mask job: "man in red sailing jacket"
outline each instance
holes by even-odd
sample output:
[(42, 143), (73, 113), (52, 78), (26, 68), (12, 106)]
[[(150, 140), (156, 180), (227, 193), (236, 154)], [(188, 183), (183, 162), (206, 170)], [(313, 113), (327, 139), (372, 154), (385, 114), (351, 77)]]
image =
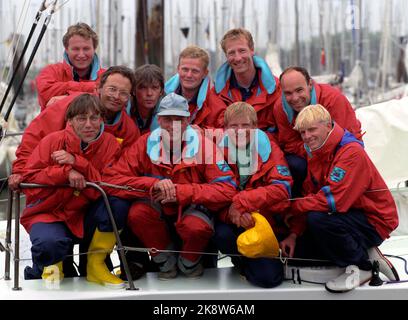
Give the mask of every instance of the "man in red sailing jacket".
[(298, 114), (303, 108), (309, 105), (321, 104), (326, 108), (335, 122), (342, 127), (346, 129), (356, 137), (361, 140), (361, 125), (351, 105), (345, 96), (337, 89), (327, 84), (319, 84), (314, 82), (311, 78), (307, 70), (301, 67), (288, 67), (280, 76), (280, 81), (282, 92), (282, 97), (274, 109), (274, 117), (276, 124), (276, 132), (278, 139), (279, 145), (284, 152), (294, 179), (294, 196), (298, 196), (307, 172), (306, 163), (306, 154), (300, 134), (293, 128)]
[(273, 106), (278, 103), (280, 98), (280, 92), (279, 81), (271, 72), (265, 60), (254, 54), (254, 42), (251, 33), (243, 28), (229, 30), (221, 41), (221, 45), (226, 57), (227, 62), (218, 69), (215, 79), (215, 85), (212, 91), (208, 102), (210, 106), (223, 105), (226, 107), (235, 102), (244, 101), (253, 106), (257, 113), (258, 123), (258, 128), (268, 133), (271, 137), (276, 126), (273, 117)]
[(86, 23), (78, 23), (69, 27), (63, 38), (63, 44), (65, 49), (63, 62), (50, 65), (44, 68), (39, 74), (36, 79), (38, 95), (38, 100), (42, 111), (50, 105), (74, 92), (84, 92), (95, 93), (101, 74), (105, 71), (101, 67), (98, 57), (95, 52), (98, 45), (98, 36)]
[[(224, 253), (238, 254), (237, 245), (237, 238), (244, 230), (254, 226), (254, 220), (250, 213), (258, 212), (264, 216), (272, 227), (279, 240), (284, 240), (288, 235), (294, 241), (303, 232), (304, 224), (300, 219), (291, 219), (289, 226), (284, 223), (286, 211), (290, 206), (289, 200), (291, 193), (292, 179), (281, 149), (261, 130), (257, 129), (257, 121), (256, 112), (253, 107), (244, 102), (236, 102), (227, 108), (224, 117), (226, 133), (219, 145), (224, 151), (224, 155), (238, 182), (240, 191), (232, 200), (230, 207), (222, 212), (216, 225), (215, 241), (220, 251)], [(275, 287), (283, 281), (283, 265), (280, 261), (266, 258), (242, 258), (232, 257), (232, 261), (239, 267), (249, 282), (262, 287)]]
[[(85, 189), (87, 181), (100, 181), (103, 169), (114, 162), (119, 156), (121, 147), (113, 135), (104, 132), (99, 98), (89, 94), (84, 94), (75, 98), (70, 105), (66, 113), (67, 125), (64, 130), (51, 133), (41, 140), (28, 159), (23, 178), (23, 182), (51, 185), (55, 186), (69, 184), (71, 188), (37, 188), (24, 190), (27, 197), (26, 206), (21, 218), (21, 222), (29, 234), (32, 245), (33, 268), (27, 267), (25, 271), (25, 279), (33, 279), (42, 278), (46, 280), (59, 281), (63, 279), (63, 262), (72, 251), (73, 244), (80, 241), (88, 231), (93, 233), (89, 251), (100, 251), (88, 254), (87, 277), (89, 281), (123, 287), (124, 283), (109, 272), (104, 262), (108, 252), (111, 252), (116, 242), (109, 219), (96, 215), (86, 214), (89, 208), (89, 203), (95, 200), (99, 195), (95, 190)], [(127, 212), (115, 211), (116, 221), (120, 230), (125, 223)], [(97, 227), (95, 232), (84, 229), (84, 218), (97, 221)]]
[[(122, 148), (126, 148), (132, 144), (140, 135), (139, 130), (133, 121), (127, 114), (125, 109), (134, 86), (134, 78), (133, 71), (126, 67), (122, 66), (115, 66), (110, 68), (102, 75), (98, 91), (103, 110), (105, 131), (112, 134), (121, 142)], [(65, 113), (69, 105), (80, 93), (76, 93), (56, 102), (51, 109), (49, 108), (37, 116), (26, 129), (23, 136), (22, 141), (16, 152), (17, 159), (13, 163), (13, 167), (12, 174), (9, 178), (9, 186), (14, 189), (18, 187), (22, 177), (21, 175), (28, 158), (41, 139), (53, 132), (64, 129), (66, 125)]]
[(203, 129), (208, 128), (220, 128), (223, 126), (222, 119), (222, 115), (225, 110), (225, 105), (221, 104), (210, 104), (208, 99), (211, 91), (211, 82), (208, 76), (209, 55), (207, 51), (197, 46), (188, 46), (179, 54), (179, 61), (177, 69), (177, 74), (168, 80), (165, 85), (165, 93), (168, 94), (173, 92), (184, 97), (189, 102), (190, 123), (198, 126)]
[[(236, 184), (231, 171), (221, 155), (216, 152), (216, 146), (188, 124), (190, 115), (188, 103), (186, 99), (172, 92), (161, 100), (158, 116), (159, 128), (141, 137), (132, 147), (127, 150), (116, 164), (105, 173), (104, 180), (114, 184), (145, 190), (146, 194), (144, 198), (137, 197), (132, 190), (110, 189), (110, 194), (129, 199), (135, 199), (129, 211), (128, 226), (146, 247), (162, 250), (183, 250), (180, 254), (165, 252), (152, 253), (152, 259), (160, 268), (159, 278), (164, 280), (176, 277), (179, 270), (188, 277), (192, 278), (201, 276), (203, 272), (200, 253), (205, 250), (213, 233), (213, 213), (227, 206), (236, 192)], [(218, 158), (219, 162), (214, 161)]]
[(312, 105), (305, 108), (298, 114), (294, 128), (299, 132), (305, 144), (305, 148), (308, 155), (308, 174), (304, 184), (304, 197), (292, 202), (292, 214), (297, 215), (307, 215), (307, 229), (312, 238), (313, 246), (322, 257), (331, 261), (340, 267), (347, 267), (346, 273), (326, 284), (328, 290), (334, 292), (342, 292), (350, 290), (370, 279), (373, 260), (378, 260), (380, 267), (379, 271), (383, 273), (392, 280), (398, 280), (398, 275), (390, 262), (384, 258), (376, 247), (382, 243), (398, 225), (398, 214), (393, 198), (381, 176), (366, 153), (360, 140), (333, 121), (329, 113), (322, 105)]
[(158, 66), (151, 64), (146, 64), (139, 67), (135, 70), (135, 98), (129, 113), (132, 119), (134, 120), (142, 135), (157, 127), (157, 118), (155, 121), (154, 116), (156, 115), (159, 103), (164, 93), (164, 77), (162, 71)]

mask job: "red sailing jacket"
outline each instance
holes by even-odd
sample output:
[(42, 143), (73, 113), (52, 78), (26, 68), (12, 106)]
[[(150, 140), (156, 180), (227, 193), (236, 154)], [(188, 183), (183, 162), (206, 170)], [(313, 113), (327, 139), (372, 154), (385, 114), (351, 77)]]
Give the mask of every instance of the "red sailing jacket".
[(74, 80), (73, 67), (64, 60), (63, 62), (49, 65), (44, 68), (39, 74), (36, 79), (36, 83), (38, 94), (38, 100), (42, 111), (45, 109), (48, 102), (52, 97), (56, 96), (69, 95), (75, 92), (81, 92), (94, 93), (98, 85), (101, 76), (105, 70), (99, 64), (97, 56), (95, 55), (91, 68), (90, 80), (84, 80), (76, 81)]
[[(23, 182), (52, 185), (69, 184), (68, 173), (73, 169), (84, 175), (86, 180), (92, 182), (101, 181), (101, 171), (110, 164), (119, 156), (120, 150), (119, 144), (111, 134), (102, 132), (97, 139), (91, 142), (85, 150), (81, 150), (81, 141), (69, 124), (66, 129), (49, 134), (39, 144), (28, 159), (23, 178)], [(26, 207), (21, 218), (21, 223), (29, 233), (32, 225), (39, 222), (49, 223), (60, 221), (64, 222), (73, 234), (77, 237), (83, 237), (83, 220), (87, 204), (101, 196), (97, 191), (88, 188), (80, 192), (71, 188), (50, 189), (45, 187), (35, 189), (23, 189), (27, 197)], [(51, 155), (54, 151), (63, 149), (75, 156), (75, 165), (59, 165), (52, 160)]]
[[(320, 104), (326, 108), (335, 122), (353, 134), (360, 140), (362, 136), (361, 131), (361, 123), (356, 117), (355, 113), (346, 97), (337, 89), (327, 84), (318, 84), (314, 83), (310, 105)], [(297, 116), (293, 110), (287, 103), (282, 92), (282, 97), (281, 99), (274, 109), (274, 116), (277, 128), (277, 134), (279, 145), (284, 152), (285, 153), (294, 154), (304, 158), (306, 158), (306, 154), (300, 134), (294, 128), (296, 117)]]
[[(209, 103), (209, 99), (211, 92), (211, 85), (210, 78), (206, 77), (203, 81), (199, 89), (196, 101), (194, 102), (189, 102), (190, 124), (198, 126), (203, 129), (210, 128), (223, 128), (223, 116), (225, 111), (226, 105), (219, 103)], [(177, 74), (167, 81), (165, 85), (165, 89), (166, 95), (173, 92), (177, 93), (180, 85), (179, 75)]]
[[(214, 159), (215, 146), (211, 141), (207, 140), (191, 127), (187, 127), (185, 134), (188, 138), (182, 149), (182, 161), (173, 165), (168, 163), (167, 156), (160, 138), (161, 132), (160, 128), (143, 136), (124, 153), (113, 167), (106, 170), (102, 180), (109, 183), (145, 190), (144, 198), (149, 198), (149, 192), (156, 182), (163, 179), (171, 179), (173, 183), (177, 184), (177, 204), (167, 204), (162, 206), (165, 212), (173, 213), (177, 212), (177, 206), (185, 207), (192, 204), (203, 206), (210, 210), (217, 211), (228, 205), (236, 192), (236, 183), (230, 169), (223, 159), (222, 155), (218, 154), (219, 162), (215, 164)], [(140, 197), (139, 192), (109, 188), (110, 194), (126, 198)], [(209, 153), (208, 146), (214, 149)]]
[[(293, 182), (287, 163), (281, 150), (274, 142), (271, 142), (267, 135), (261, 130), (257, 130), (257, 138), (258, 146), (253, 145), (252, 152), (254, 156), (254, 165), (257, 164), (257, 169), (251, 176), (242, 190), (231, 200), (235, 206), (241, 213), (257, 211), (266, 217), (275, 232), (279, 234), (287, 234), (289, 230), (300, 236), (305, 228), (305, 219), (296, 217), (289, 219), (289, 225), (285, 226), (281, 223), (277, 223), (277, 220), (283, 222), (290, 206), (291, 189)], [(219, 146), (224, 148), (224, 158), (229, 159), (228, 163), (235, 176), (235, 179), (240, 183), (240, 174), (235, 159), (236, 150), (234, 144), (229, 141), (228, 136), (225, 137)], [(228, 210), (224, 210), (219, 216), (222, 221), (230, 223), (227, 214)]]
[(395, 202), (384, 181), (362, 146), (362, 142), (356, 139), (352, 134), (335, 124), (333, 129), (325, 144), (317, 150), (312, 152), (308, 158), (308, 175), (304, 184), (304, 193), (305, 197), (292, 202), (292, 208), (295, 214), (313, 211), (346, 213), (352, 208), (362, 210), (366, 215), (368, 220), (376, 230), (383, 240), (388, 238), (390, 234), (398, 225), (398, 216)]
[[(275, 104), (279, 103), (281, 92), (278, 79), (272, 75), (269, 68), (264, 60), (254, 55), (254, 63), (258, 73), (258, 84), (252, 88), (252, 94), (246, 102), (253, 106), (257, 113), (258, 123), (258, 128), (267, 132), (270, 137), (276, 128), (275, 121), (273, 117), (273, 108)], [(217, 73), (215, 84), (208, 99), (208, 104), (213, 108), (213, 106), (220, 105), (227, 107), (234, 102), (242, 101), (242, 95), (239, 89), (230, 86), (231, 68), (226, 64), (220, 67)], [(224, 109), (221, 115), (222, 125), (225, 110)]]
[[(25, 130), (20, 144), (16, 152), (17, 159), (13, 162), (13, 174), (21, 174), (23, 171), (27, 160), (42, 138), (55, 131), (63, 130), (66, 126), (65, 117), (66, 112), (70, 104), (74, 98), (83, 93), (75, 93), (55, 103), (52, 108), (48, 108), (38, 115)], [(122, 148), (126, 148), (132, 144), (140, 135), (139, 130), (130, 117), (123, 110), (118, 117), (117, 121), (112, 125), (105, 124), (105, 128), (104, 131), (112, 134), (122, 141)]]

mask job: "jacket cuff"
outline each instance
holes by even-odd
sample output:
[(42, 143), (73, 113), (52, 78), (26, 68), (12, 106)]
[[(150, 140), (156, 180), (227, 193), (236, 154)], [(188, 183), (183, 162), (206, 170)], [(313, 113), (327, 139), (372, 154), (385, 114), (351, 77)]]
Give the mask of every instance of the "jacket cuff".
[(78, 155), (74, 155), (75, 159), (74, 163), (72, 166), (72, 168), (85, 175), (87, 171), (89, 164), (88, 160)]
[(300, 200), (297, 200), (293, 201), (291, 205), (290, 212), (293, 216), (298, 216), (304, 213), (302, 207), (302, 200), (298, 199)]
[(253, 211), (246, 207), (243, 202), (241, 194), (240, 192), (233, 197), (232, 202), (235, 208), (242, 214)]
[(177, 198), (178, 203), (183, 207), (188, 205), (192, 203), (193, 199), (193, 190), (192, 185), (188, 184), (177, 184), (176, 188)]

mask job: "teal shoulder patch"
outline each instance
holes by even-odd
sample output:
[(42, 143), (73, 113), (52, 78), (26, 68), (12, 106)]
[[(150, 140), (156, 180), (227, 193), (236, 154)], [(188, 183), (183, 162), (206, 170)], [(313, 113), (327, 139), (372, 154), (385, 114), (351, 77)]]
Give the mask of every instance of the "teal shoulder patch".
[(289, 168), (286, 166), (281, 165), (277, 165), (277, 169), (280, 175), (285, 176), (291, 176), (291, 174)]
[(330, 174), (330, 180), (332, 180), (334, 182), (338, 182), (342, 181), (346, 173), (347, 172), (343, 169), (339, 167), (334, 167), (331, 173)]

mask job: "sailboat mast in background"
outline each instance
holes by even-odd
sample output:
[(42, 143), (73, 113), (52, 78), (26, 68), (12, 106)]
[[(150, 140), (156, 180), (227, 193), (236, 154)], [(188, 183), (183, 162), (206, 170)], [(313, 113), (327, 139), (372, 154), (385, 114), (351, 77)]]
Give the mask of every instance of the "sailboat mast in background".
[(135, 46), (136, 60), (136, 67), (147, 63), (159, 65), (164, 71), (164, 0), (138, 0), (136, 8), (136, 41)]

